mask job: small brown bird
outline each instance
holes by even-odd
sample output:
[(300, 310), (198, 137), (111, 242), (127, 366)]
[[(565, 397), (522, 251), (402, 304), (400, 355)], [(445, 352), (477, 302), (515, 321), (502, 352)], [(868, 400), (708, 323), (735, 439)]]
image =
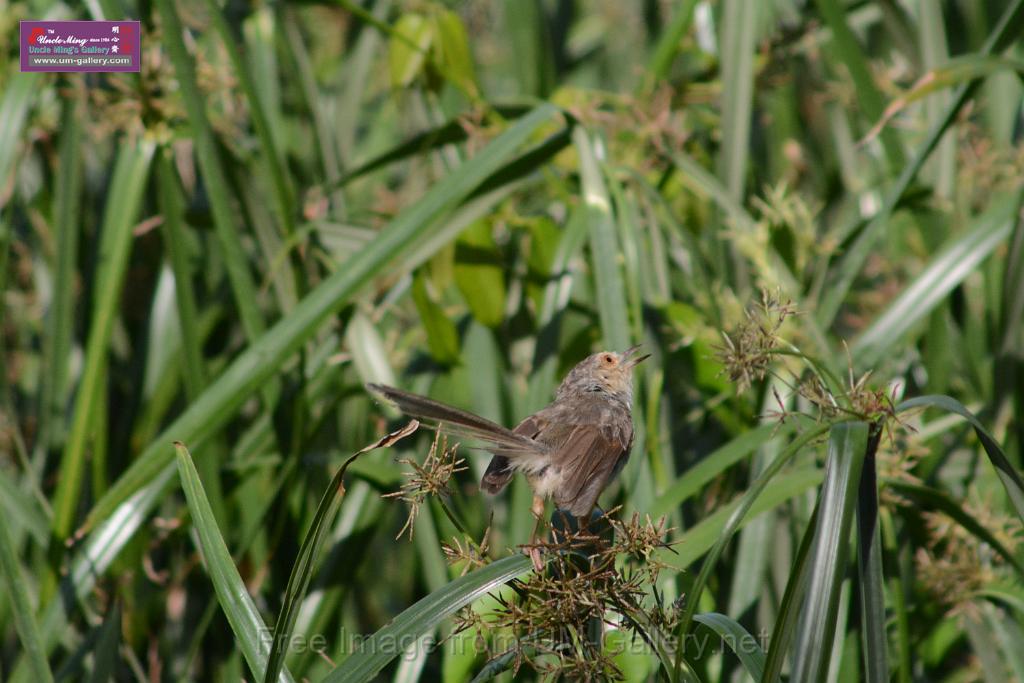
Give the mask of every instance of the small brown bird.
[(526, 475), (535, 495), (534, 512), (538, 517), (543, 514), (543, 500), (551, 497), (558, 507), (581, 519), (588, 520), (600, 494), (626, 462), (634, 438), (631, 412), (633, 368), (650, 355), (637, 356), (638, 344), (621, 353), (605, 351), (591, 355), (573, 368), (561, 383), (551, 404), (523, 420), (512, 430), (473, 414), (424, 397), (383, 385), (369, 384), (368, 388), (394, 402), (403, 413), (435, 426), (442, 425), (450, 434), (478, 442), (494, 455), (481, 481), (481, 488), (494, 495), (502, 490), (517, 470)]

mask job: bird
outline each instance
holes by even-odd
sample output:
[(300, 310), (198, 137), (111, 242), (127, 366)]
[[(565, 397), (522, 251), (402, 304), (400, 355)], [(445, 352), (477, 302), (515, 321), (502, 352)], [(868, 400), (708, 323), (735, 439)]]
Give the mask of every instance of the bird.
[(518, 471), (524, 473), (534, 493), (533, 512), (539, 521), (547, 499), (552, 499), (559, 510), (567, 512), (585, 524), (596, 506), (599, 495), (621, 470), (629, 457), (634, 435), (632, 416), (633, 369), (651, 354), (638, 355), (640, 344), (621, 352), (603, 351), (592, 354), (573, 367), (560, 384), (551, 403), (521, 421), (511, 430), (485, 418), (426, 397), (381, 384), (367, 384), (368, 389), (395, 404), (401, 412), (429, 426), (478, 443), (493, 456), (482, 478), (480, 488), (490, 494), (498, 494)]

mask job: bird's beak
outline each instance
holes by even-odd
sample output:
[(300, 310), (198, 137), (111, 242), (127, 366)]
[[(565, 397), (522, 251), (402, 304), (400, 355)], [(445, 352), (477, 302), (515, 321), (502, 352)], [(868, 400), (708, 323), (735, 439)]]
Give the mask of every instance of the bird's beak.
[(641, 356), (634, 357), (643, 344), (636, 344), (623, 352), (620, 357), (620, 362), (623, 362), (623, 367), (627, 369), (634, 367), (646, 359), (650, 357), (650, 354), (645, 354)]

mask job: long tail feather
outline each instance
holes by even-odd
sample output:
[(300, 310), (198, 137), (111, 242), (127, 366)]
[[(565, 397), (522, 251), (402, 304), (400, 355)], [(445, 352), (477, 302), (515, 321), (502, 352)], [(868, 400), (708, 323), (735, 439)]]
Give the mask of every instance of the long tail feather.
[(547, 450), (544, 445), (525, 436), (516, 433), (482, 417), (429, 398), (384, 385), (376, 384), (367, 384), (368, 389), (383, 396), (394, 404), (406, 415), (436, 424), (443, 424), (444, 431), (454, 436), (472, 439), (483, 443), (486, 449), (497, 455), (505, 456), (514, 459), (522, 457), (533, 458), (546, 455)]

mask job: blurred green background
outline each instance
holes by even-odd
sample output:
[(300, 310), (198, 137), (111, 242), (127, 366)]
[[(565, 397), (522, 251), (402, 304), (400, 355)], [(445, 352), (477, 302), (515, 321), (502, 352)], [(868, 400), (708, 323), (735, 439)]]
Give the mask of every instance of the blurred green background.
[[(684, 653), (685, 666), (670, 667), (639, 640), (613, 657), (626, 680), (735, 680), (791, 674), (793, 680), (1024, 680), (1020, 475), (1024, 290), (1021, 1), (570, 0), (259, 2), (92, 0), (78, 4), (0, 0), (0, 360), (0, 678), (7, 680), (261, 680), (273, 627), (287, 607), (297, 638), (284, 662), (292, 679), (331, 680), (468, 681), (487, 664), (470, 631), (399, 658), (351, 654), (356, 637), (372, 634), (426, 595), (437, 599), (397, 624), (404, 644), (452, 635), (451, 612), (529, 567), (515, 547), (530, 536), (529, 489), (521, 479), (496, 499), (477, 491), (487, 455), (467, 449), (448, 502), (477, 542), (490, 524), (490, 567), (448, 566), (441, 544), (461, 536), (437, 504), (423, 505), (411, 538), (395, 539), (409, 512), (403, 502), (380, 498), (406, 481), (397, 457), (423, 460), (431, 438), (423, 433), (362, 457), (349, 468), (337, 513), (317, 515), (318, 503), (344, 459), (402, 423), (365, 393), (364, 382), (384, 382), (447, 401), (508, 425), (546, 404), (564, 373), (590, 352), (642, 343), (653, 356), (637, 373), (633, 458), (601, 504), (668, 519), (675, 550), (650, 593), (748, 633), (760, 644), (745, 660), (723, 644)], [(39, 19), (141, 19), (143, 62), (140, 74), (19, 74), (17, 21)], [(765, 295), (798, 311), (772, 334), (776, 350), (735, 367), (726, 356)], [(923, 395), (947, 395), (926, 412), (899, 403)], [(864, 424), (887, 425), (876, 454)], [(707, 638), (709, 626), (683, 623), (680, 631)], [(977, 431), (955, 413), (977, 414)], [(538, 677), (527, 665), (514, 678)]]

